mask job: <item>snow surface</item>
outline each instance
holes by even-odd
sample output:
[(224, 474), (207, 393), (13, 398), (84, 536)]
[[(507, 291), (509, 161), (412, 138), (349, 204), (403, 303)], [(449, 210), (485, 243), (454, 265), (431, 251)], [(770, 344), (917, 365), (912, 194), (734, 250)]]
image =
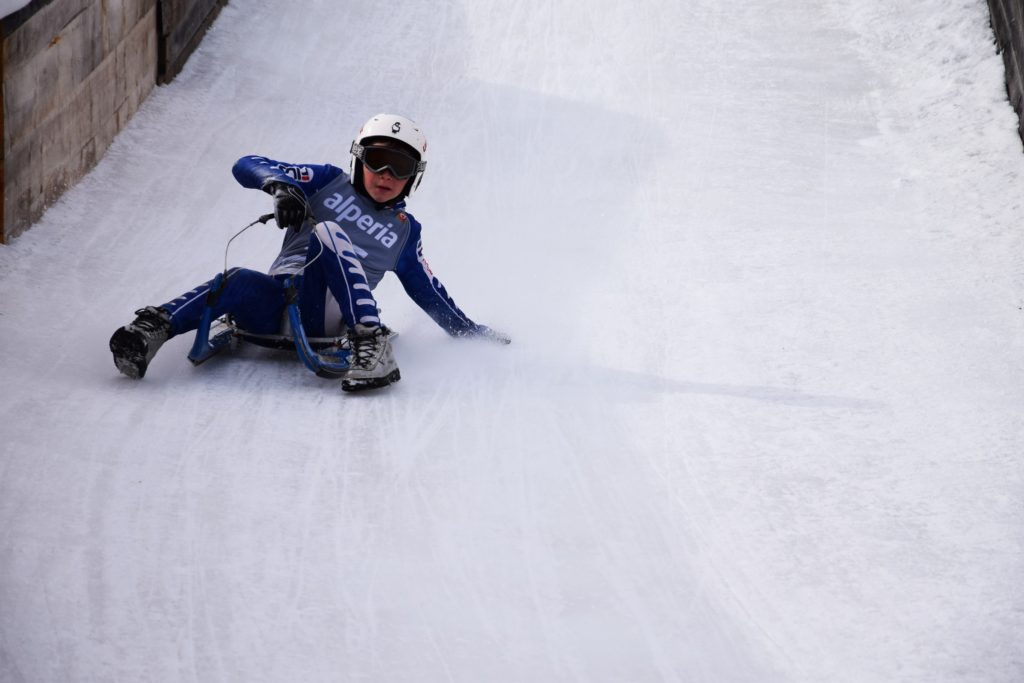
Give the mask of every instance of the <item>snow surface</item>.
[[(1, 681), (1024, 681), (1024, 475), (1024, 207), (1019, 199), (1024, 161), (983, 2), (846, 0), (510, 2), (278, 3), (232, 0), (176, 82), (156, 90), (96, 169), (0, 256), (0, 677)], [(221, 269), (227, 237), (270, 206), (264, 195), (237, 187), (228, 172), (236, 157), (253, 152), (294, 161), (346, 163), (348, 143), (363, 120), (377, 111), (407, 112), (430, 136), (430, 172), (410, 207), (424, 225), (430, 264), (470, 316), (513, 334), (511, 348), (450, 340), (408, 300), (392, 277), (378, 291), (387, 322), (397, 328), (402, 383), (373, 395), (348, 396), (285, 356), (250, 348), (197, 369), (186, 363), (187, 336), (170, 341), (140, 383), (117, 375), (106, 340), (140, 305), (161, 303)], [(263, 226), (235, 240), (229, 263), (264, 268), (275, 254), (280, 233)]]
[(0, 19), (1, 19), (21, 9), (29, 4), (31, 0), (0, 0)]

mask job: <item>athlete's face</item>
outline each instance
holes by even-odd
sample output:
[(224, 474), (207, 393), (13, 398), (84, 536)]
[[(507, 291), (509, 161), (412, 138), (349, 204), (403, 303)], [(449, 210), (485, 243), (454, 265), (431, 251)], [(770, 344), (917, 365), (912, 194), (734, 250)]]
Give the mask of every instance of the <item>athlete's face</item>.
[(372, 172), (364, 163), (362, 167), (364, 185), (368, 195), (377, 203), (385, 204), (394, 200), (400, 195), (408, 179), (400, 180), (395, 178), (387, 168), (380, 173)]

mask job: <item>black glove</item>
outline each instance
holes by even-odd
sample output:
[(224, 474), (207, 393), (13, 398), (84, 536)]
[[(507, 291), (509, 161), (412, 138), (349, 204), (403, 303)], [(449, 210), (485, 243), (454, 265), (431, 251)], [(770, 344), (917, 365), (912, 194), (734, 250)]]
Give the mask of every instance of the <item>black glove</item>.
[(298, 187), (287, 183), (279, 182), (272, 182), (263, 188), (274, 197), (274, 216), (279, 228), (291, 228), (297, 230), (301, 227), (305, 219), (310, 215), (309, 206), (303, 193)]

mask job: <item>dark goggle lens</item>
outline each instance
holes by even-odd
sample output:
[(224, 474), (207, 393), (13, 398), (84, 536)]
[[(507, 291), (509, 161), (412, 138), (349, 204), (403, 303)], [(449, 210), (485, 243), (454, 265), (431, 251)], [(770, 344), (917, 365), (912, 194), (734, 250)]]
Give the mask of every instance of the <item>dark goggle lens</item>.
[(368, 169), (375, 173), (381, 173), (386, 169), (397, 179), (403, 180), (412, 177), (420, 168), (420, 161), (403, 152), (386, 147), (369, 146), (365, 147), (360, 146), (357, 156), (365, 165)]

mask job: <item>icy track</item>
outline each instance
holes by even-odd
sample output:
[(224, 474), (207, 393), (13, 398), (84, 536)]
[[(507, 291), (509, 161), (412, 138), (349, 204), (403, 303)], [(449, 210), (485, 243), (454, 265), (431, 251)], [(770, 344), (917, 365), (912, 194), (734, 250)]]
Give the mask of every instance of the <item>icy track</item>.
[[(765, 682), (1024, 681), (1022, 450), (1024, 446), (1024, 162), (983, 2), (850, 0), (510, 2), (264, 2), (232, 0), (179, 79), (154, 93), (98, 167), (27, 233), (0, 251), (0, 682), (25, 682), (648, 681)], [(430, 136), (430, 169), (410, 208), (424, 222), (426, 251), (436, 272), (470, 316), (513, 334), (508, 348), (450, 340), (407, 299), (393, 278), (378, 290), (387, 322), (402, 332), (396, 349), (404, 381), (372, 396), (348, 396), (285, 356), (251, 349), (194, 369), (185, 360), (190, 338), (172, 339), (140, 383), (118, 376), (107, 351), (108, 336), (142, 305), (164, 301), (219, 271), (227, 237), (270, 207), (266, 196), (236, 186), (229, 167), (242, 154), (342, 163), (359, 124), (378, 110), (408, 113)], [(281, 236), (271, 225), (236, 240), (230, 264), (266, 268)]]

